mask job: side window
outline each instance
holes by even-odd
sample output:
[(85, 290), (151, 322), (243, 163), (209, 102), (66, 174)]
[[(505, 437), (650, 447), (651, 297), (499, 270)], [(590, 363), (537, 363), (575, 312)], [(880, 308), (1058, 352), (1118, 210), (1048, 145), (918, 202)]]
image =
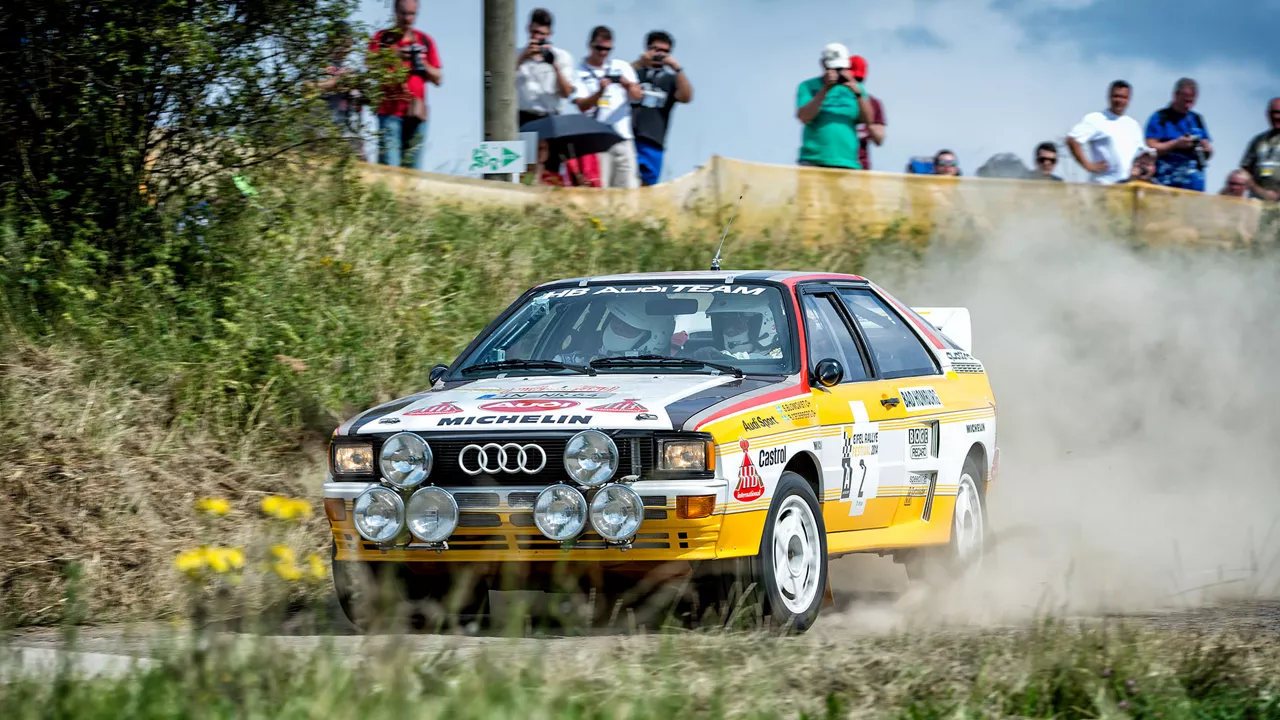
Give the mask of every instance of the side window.
[(803, 295), (804, 321), (807, 332), (808, 366), (811, 370), (819, 360), (830, 358), (838, 360), (844, 369), (844, 382), (867, 380), (867, 372), (856, 342), (844, 320), (835, 306), (833, 297), (826, 295)]
[(848, 309), (858, 322), (870, 351), (874, 357), (882, 378), (897, 378), (937, 374), (939, 370), (934, 357), (922, 343), (911, 327), (895, 312), (870, 291), (857, 289), (840, 289), (840, 295)]

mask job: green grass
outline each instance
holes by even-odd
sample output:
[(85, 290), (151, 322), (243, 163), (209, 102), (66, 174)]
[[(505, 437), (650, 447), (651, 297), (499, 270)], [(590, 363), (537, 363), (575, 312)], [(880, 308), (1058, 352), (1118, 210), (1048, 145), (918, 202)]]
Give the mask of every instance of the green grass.
[(1000, 633), (958, 632), (843, 637), (843, 642), (749, 634), (679, 634), (626, 638), (503, 640), (462, 648), (447, 638), (424, 638), (434, 649), (411, 651), (402, 637), (336, 638), (315, 649), (290, 649), (268, 639), (217, 635), (160, 651), (156, 665), (114, 678), (86, 678), (67, 673), (0, 683), (0, 716), (7, 718), (66, 717), (325, 717), (572, 718), (883, 717), (894, 718), (1011, 717), (1104, 718), (1280, 718), (1280, 655), (1275, 644), (1237, 637), (1154, 633), (1126, 626), (1073, 626), (1044, 622), (1026, 630)]

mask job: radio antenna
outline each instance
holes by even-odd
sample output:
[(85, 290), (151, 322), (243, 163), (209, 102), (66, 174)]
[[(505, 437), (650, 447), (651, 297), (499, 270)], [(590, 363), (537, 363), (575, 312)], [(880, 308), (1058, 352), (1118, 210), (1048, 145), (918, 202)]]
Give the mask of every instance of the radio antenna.
[(735, 204), (735, 205), (723, 234), (721, 240), (711, 264), (711, 271), (720, 271), (720, 267), (721, 251), (730, 229), (743, 196), (741, 194)]

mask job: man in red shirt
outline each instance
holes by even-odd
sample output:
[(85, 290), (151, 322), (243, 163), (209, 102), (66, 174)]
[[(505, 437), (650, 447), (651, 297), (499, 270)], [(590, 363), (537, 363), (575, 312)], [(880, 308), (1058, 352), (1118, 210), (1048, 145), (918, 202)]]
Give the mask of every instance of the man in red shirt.
[[(875, 96), (869, 96), (872, 109), (871, 123), (860, 123), (855, 127), (859, 141), (859, 147), (858, 152), (859, 162), (864, 170), (871, 170), (871, 165), (869, 159), (869, 144), (873, 143), (878, 146), (882, 144), (885, 136), (885, 118), (881, 103)], [(850, 58), (850, 65), (851, 73), (855, 81), (860, 84), (864, 82), (867, 74), (867, 62), (862, 56), (856, 55)]]
[(436, 44), (430, 36), (413, 28), (418, 6), (418, 0), (397, 0), (395, 12), (395, 27), (380, 31), (374, 35), (369, 48), (371, 52), (392, 50), (409, 72), (405, 82), (384, 87), (384, 98), (377, 111), (379, 130), (379, 163), (421, 170), (427, 126), (426, 86), (428, 82), (438, 86), (442, 83), (441, 64)]

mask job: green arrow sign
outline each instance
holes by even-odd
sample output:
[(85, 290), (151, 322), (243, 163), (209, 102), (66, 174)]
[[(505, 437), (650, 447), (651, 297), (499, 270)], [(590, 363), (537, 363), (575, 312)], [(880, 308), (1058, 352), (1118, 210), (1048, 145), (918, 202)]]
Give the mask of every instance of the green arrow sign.
[(503, 147), (502, 166), (506, 167), (520, 158), (520, 154)]

